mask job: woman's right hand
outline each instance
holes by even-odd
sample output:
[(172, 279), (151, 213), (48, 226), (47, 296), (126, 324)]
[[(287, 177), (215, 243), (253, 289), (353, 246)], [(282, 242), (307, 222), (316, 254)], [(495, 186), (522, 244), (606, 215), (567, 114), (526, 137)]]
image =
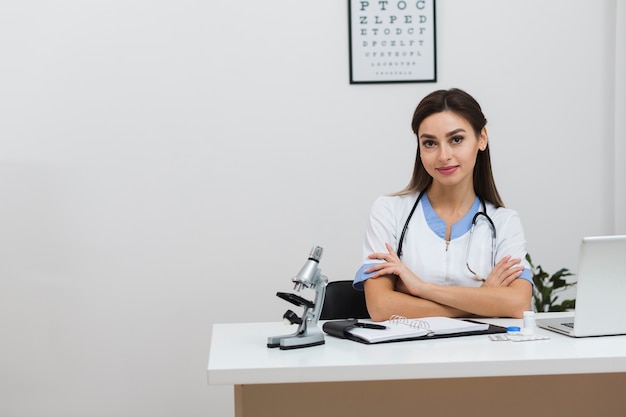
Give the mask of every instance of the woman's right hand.
[(420, 288), (425, 283), (411, 271), (401, 260), (392, 247), (386, 242), (387, 253), (374, 253), (368, 256), (371, 259), (382, 260), (383, 262), (372, 266), (364, 272), (373, 274), (370, 279), (374, 279), (385, 276), (392, 276), (397, 277), (395, 288), (402, 292), (415, 296), (419, 296)]

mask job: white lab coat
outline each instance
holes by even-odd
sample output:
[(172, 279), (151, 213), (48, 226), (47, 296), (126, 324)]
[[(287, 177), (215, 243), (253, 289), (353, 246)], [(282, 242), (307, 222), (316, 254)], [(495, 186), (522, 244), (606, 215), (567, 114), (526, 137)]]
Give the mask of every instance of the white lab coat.
[[(472, 239), (470, 254), (467, 253), (471, 224), (475, 213), (483, 208), (478, 197), (469, 211), (459, 222), (453, 224), (449, 243), (445, 239), (446, 224), (434, 212), (426, 194), (424, 194), (412, 217), (404, 239), (402, 262), (422, 280), (442, 285), (481, 286), (481, 282), (476, 280), (466, 265), (466, 258), (472, 269), (482, 277), (486, 278), (492, 269), (491, 258), (492, 245), (491, 230), (483, 216), (479, 215)], [(371, 209), (363, 246), (363, 264), (355, 276), (354, 283), (355, 288), (362, 289), (363, 283), (372, 274), (364, 274), (365, 270), (378, 261), (367, 258), (371, 253), (386, 253), (385, 243), (389, 243), (396, 251), (407, 218), (418, 196), (417, 194), (402, 196), (384, 196), (377, 199)], [(532, 282), (530, 267), (526, 260), (525, 239), (521, 221), (516, 211), (505, 208), (495, 208), (491, 203), (486, 203), (487, 213), (496, 226), (496, 263), (506, 255), (521, 259), (525, 269), (520, 277)]]

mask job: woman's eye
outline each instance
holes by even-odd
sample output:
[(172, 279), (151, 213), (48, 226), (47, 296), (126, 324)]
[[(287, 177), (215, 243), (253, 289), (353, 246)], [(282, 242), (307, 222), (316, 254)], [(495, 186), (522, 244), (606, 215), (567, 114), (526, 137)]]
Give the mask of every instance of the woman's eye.
[(464, 138), (461, 136), (455, 136), (451, 138), (451, 142), (454, 143), (460, 143), (462, 142)]
[(430, 148), (436, 145), (436, 143), (434, 141), (430, 140), (426, 140), (422, 142), (422, 145), (426, 148)]

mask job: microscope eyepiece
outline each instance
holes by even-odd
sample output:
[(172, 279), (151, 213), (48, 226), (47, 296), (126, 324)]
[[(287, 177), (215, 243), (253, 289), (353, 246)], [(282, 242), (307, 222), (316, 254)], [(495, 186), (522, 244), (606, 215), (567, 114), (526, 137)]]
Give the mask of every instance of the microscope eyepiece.
[(323, 248), (319, 246), (314, 246), (311, 251), (309, 257), (310, 260), (313, 260), (317, 262), (321, 259), (323, 252)]

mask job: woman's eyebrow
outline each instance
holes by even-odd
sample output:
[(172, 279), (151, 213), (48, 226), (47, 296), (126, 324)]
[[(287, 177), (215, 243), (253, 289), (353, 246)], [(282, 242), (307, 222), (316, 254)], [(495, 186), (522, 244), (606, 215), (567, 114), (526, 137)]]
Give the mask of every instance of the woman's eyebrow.
[(449, 137), (457, 134), (462, 132), (463, 133), (467, 132), (463, 128), (459, 128), (447, 133), (446, 136), (447, 137)]
[[(446, 137), (450, 137), (455, 135), (459, 133), (464, 133), (467, 131), (463, 128), (459, 128), (446, 133)], [(424, 133), (420, 135), (420, 138), (427, 139), (436, 139), (436, 136), (428, 133)]]

